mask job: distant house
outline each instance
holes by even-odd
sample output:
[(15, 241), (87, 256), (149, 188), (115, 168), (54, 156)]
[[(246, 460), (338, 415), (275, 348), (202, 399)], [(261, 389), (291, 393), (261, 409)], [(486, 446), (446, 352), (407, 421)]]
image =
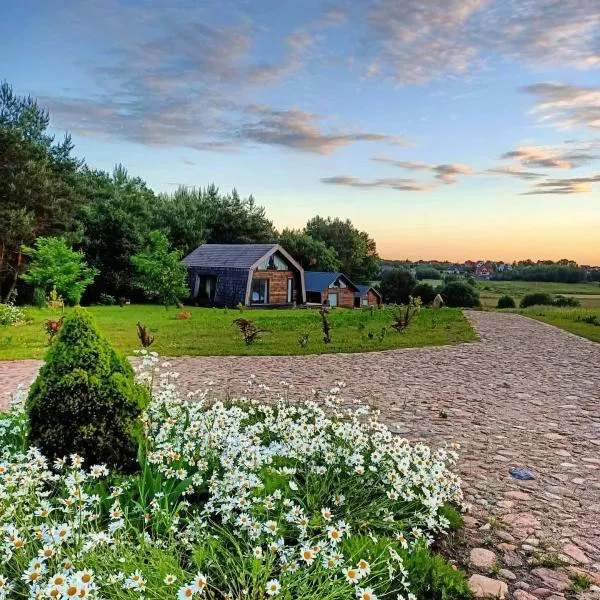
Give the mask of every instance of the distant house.
[(188, 267), (188, 281), (191, 292), (190, 300), (198, 305), (211, 306), (235, 306), (239, 304), (256, 307), (266, 307), (289, 306), (306, 303), (306, 293), (304, 285), (304, 270), (279, 244), (205, 244), (196, 249), (181, 261)]
[(486, 267), (482, 265), (478, 265), (475, 272), (475, 276), (482, 279), (490, 279), (491, 275), (491, 274), (490, 270)]
[(377, 306), (382, 303), (382, 297), (381, 293), (376, 290), (372, 287), (367, 285), (360, 285), (360, 284), (356, 286), (358, 290), (355, 294), (355, 307), (361, 307), (374, 305)]
[(445, 272), (448, 274), (453, 275), (457, 275), (461, 274), (462, 271), (459, 265), (455, 264), (450, 264), (447, 268)]
[(306, 290), (307, 303), (324, 304), (334, 307), (338, 306), (341, 307), (351, 308), (355, 306), (355, 294), (359, 291), (357, 286), (350, 281), (342, 272), (316, 272), (306, 271), (304, 275)]

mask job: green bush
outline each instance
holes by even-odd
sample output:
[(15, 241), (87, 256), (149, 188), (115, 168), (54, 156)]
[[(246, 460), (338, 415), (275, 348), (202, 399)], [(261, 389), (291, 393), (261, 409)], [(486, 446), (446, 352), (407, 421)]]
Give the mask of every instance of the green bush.
[(506, 309), (515, 308), (516, 304), (514, 300), (511, 296), (507, 295), (502, 295), (498, 300), (496, 308), (501, 309)]
[(520, 303), (520, 308), (526, 308), (530, 306), (541, 305), (552, 305), (553, 301), (552, 296), (546, 293), (537, 292), (523, 296)]
[(91, 317), (84, 309), (79, 308), (66, 318), (56, 341), (47, 354), (46, 361), (31, 389), (27, 401), (27, 410), (29, 414), (29, 444), (38, 447), (50, 460), (74, 453), (80, 454), (89, 463), (101, 463), (124, 472), (136, 471), (138, 446), (142, 433), (141, 414), (149, 401), (149, 391), (135, 382), (133, 369), (126, 359), (122, 358), (99, 333)]
[(424, 305), (431, 304), (438, 293), (436, 291), (430, 283), (420, 282), (413, 288), (412, 295), (414, 298), (419, 297)]
[(581, 302), (577, 299), (573, 297), (569, 296), (558, 295), (553, 298), (553, 305), (559, 307), (577, 307), (581, 306)]
[(440, 293), (447, 307), (476, 307), (480, 306), (480, 300), (478, 291), (474, 287), (463, 281), (451, 281), (444, 286)]
[(99, 297), (99, 304), (102, 305), (111, 306), (116, 305), (117, 302), (114, 296), (105, 293), (101, 293)]

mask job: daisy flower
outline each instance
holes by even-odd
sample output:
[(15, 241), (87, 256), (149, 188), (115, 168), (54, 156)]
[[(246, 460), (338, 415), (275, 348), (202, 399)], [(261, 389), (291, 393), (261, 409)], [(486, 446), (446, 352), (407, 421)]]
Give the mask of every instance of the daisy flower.
[(266, 587), (266, 593), (270, 596), (274, 596), (278, 594), (280, 590), (281, 586), (278, 580), (276, 579), (272, 579), (267, 582)]

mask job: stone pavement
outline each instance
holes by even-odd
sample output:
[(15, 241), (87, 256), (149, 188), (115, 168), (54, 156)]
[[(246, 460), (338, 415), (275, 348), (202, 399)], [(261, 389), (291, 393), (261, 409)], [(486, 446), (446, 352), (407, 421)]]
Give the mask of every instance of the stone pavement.
[[(205, 387), (208, 380), (232, 393), (242, 391), (250, 374), (255, 374), (258, 381), (274, 387), (283, 379), (294, 385), (290, 394), (305, 395), (314, 389), (328, 389), (336, 379), (347, 382), (345, 394), (380, 407), (383, 419), (397, 432), (433, 445), (449, 442), (461, 443), (460, 471), (465, 483), (466, 500), (473, 506), (466, 520), (472, 545), (485, 546), (495, 554), (499, 567), (477, 566), (477, 552), (471, 559), (472, 568), (479, 573), (504, 579), (517, 600), (531, 600), (526, 596), (557, 598), (568, 592), (568, 576), (581, 567), (592, 575), (591, 599), (600, 585), (600, 356), (600, 345), (520, 315), (469, 311), (468, 315), (480, 335), (480, 342), (452, 346), (397, 350), (360, 354), (289, 357), (181, 357), (170, 359), (171, 369), (180, 373), (180, 386), (189, 391)], [(19, 383), (29, 384), (40, 364), (36, 360), (0, 364), (0, 400)], [(535, 473), (535, 480), (519, 481), (509, 476), (509, 466), (527, 467)]]

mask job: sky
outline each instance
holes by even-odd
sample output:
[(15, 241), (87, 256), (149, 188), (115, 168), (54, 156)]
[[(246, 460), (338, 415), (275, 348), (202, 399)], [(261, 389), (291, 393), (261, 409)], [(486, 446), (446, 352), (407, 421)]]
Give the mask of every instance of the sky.
[(252, 194), (278, 227), (301, 227), (313, 215), (348, 218), (375, 238), (381, 256), (390, 259), (465, 259), (572, 258), (583, 264), (600, 264), (600, 1), (589, 0), (2, 0), (0, 7), (0, 73), (19, 94), (32, 94), (49, 110), (53, 133), (71, 132), (78, 154), (93, 167), (110, 171), (119, 161), (158, 192), (173, 192), (179, 185), (203, 187), (212, 182), (226, 192), (235, 187), (242, 196)]

